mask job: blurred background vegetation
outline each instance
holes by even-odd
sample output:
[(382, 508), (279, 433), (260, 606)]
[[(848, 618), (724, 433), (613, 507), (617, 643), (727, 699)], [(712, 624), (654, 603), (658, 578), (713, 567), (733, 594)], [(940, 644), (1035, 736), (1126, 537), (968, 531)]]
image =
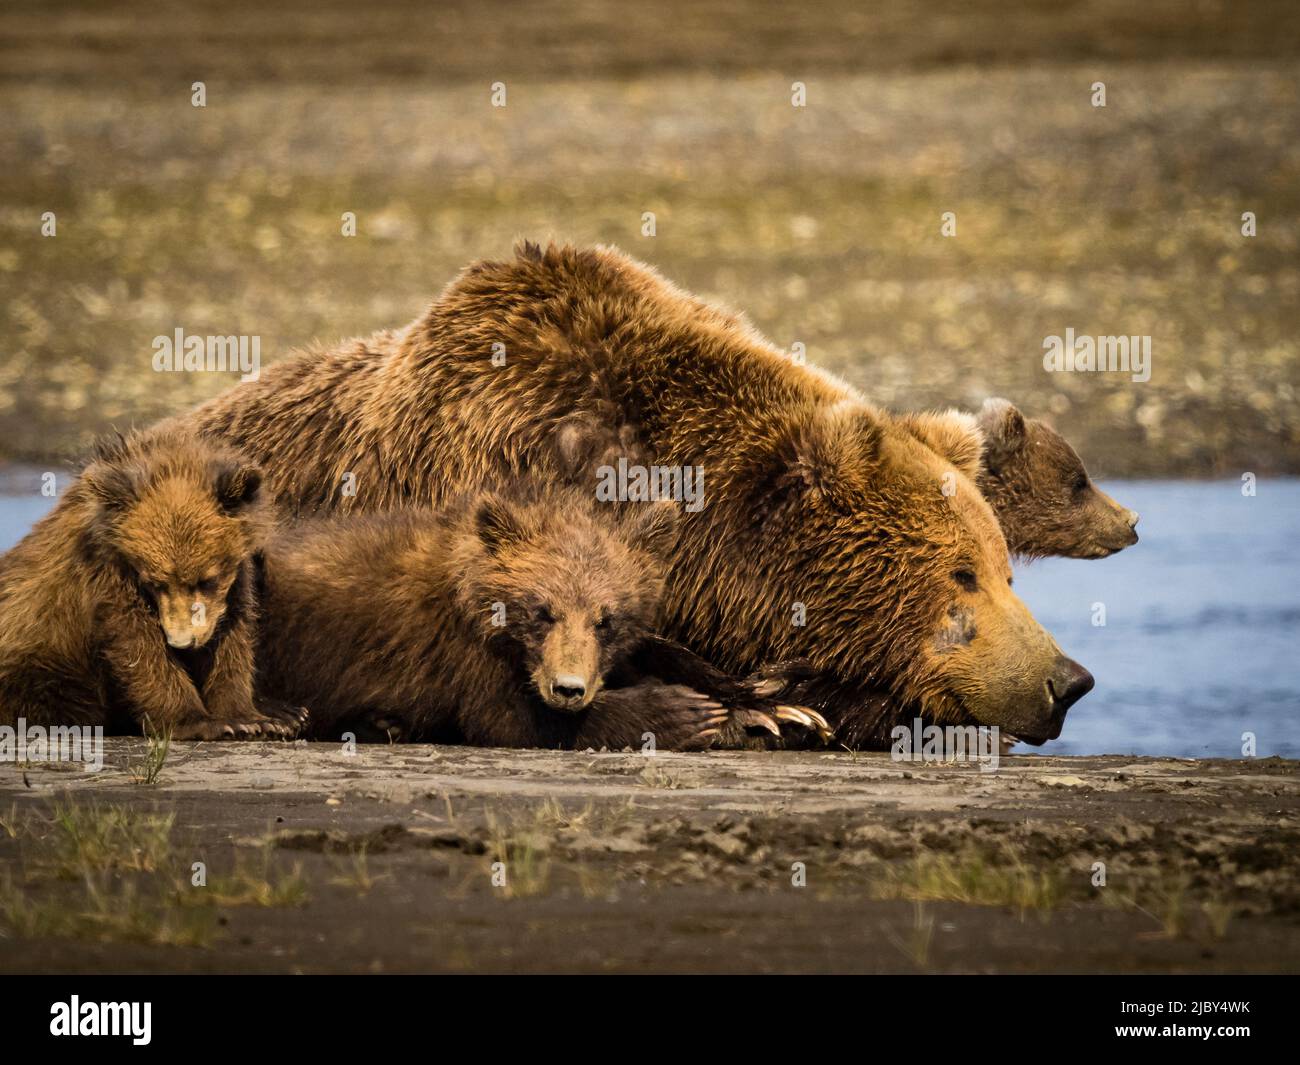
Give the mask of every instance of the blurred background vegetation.
[[(998, 393), (1055, 422), (1102, 476), (1300, 472), (1300, 424), (1292, 413), (1300, 386), (1300, 6), (1291, 1), (967, 0), (880, 3), (669, 0), (636, 6), (586, 0), (401, 2), (43, 3), (0, 6), (0, 460), (64, 457), (105, 427), (145, 423), (230, 386), (231, 375), (153, 373), (151, 338), (173, 332), (260, 335), (265, 363), (312, 339), (331, 340), (409, 321), (468, 260), (506, 255), (516, 236), (614, 242), (687, 287), (741, 309), (780, 347), (803, 342), (811, 361), (843, 374), (887, 407), (970, 406)], [(1151, 382), (1135, 385), (1124, 374), (1046, 374), (1042, 339), (1070, 327), (1080, 334), (1151, 334), (1154, 350)], [(491, 83), (506, 83), (508, 107), (490, 107)], [(807, 107), (791, 107), (791, 82), (807, 83)], [(342, 212), (357, 213), (358, 236), (341, 236)], [(206, 82), (207, 107), (191, 107), (192, 82)], [(41, 237), (41, 215), (56, 212), (57, 238)], [(1258, 236), (1241, 236), (1242, 212), (1256, 212)], [(957, 237), (940, 236), (944, 211), (957, 214)], [(657, 236), (641, 236), (642, 212), (656, 212)], [(1090, 105), (1094, 81), (1106, 83), (1107, 107)]]

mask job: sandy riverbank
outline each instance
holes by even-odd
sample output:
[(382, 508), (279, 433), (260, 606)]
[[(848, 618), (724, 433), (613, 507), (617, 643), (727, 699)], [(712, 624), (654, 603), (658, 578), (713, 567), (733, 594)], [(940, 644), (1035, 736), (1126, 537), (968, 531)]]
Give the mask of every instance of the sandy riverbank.
[[(528, 752), (427, 747), (367, 748), (347, 758), (332, 744), (173, 747), (155, 784), (134, 782), (148, 771), (145, 741), (112, 740), (101, 773), (46, 766), (0, 765), (0, 971), (1296, 971), (1300, 959), (1300, 763), (1280, 760), (1198, 762), (1160, 759), (1010, 757), (992, 774), (970, 765), (906, 765), (881, 755), (732, 753), (698, 755)], [(194, 887), (195, 862), (204, 863), (208, 884)], [(1105, 864), (1106, 887), (1093, 887), (1098, 862)]]

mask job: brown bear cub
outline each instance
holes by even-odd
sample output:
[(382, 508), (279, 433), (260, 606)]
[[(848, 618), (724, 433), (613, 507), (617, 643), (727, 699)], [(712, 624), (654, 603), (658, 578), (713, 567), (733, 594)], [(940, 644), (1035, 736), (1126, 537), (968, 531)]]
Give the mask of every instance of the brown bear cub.
[(164, 430), (118, 437), (99, 446), (89, 464), (52, 511), (0, 561), (0, 721), (11, 724), (103, 726), (114, 732), (147, 730), (185, 739), (292, 735), (301, 725), (297, 711), (260, 712), (253, 698), (255, 616), (253, 560), (270, 528), (259, 494), (260, 473), (227, 448), (186, 432)]
[(443, 512), (402, 510), (339, 520), (310, 521), (278, 533), (267, 547), (262, 576), (263, 640), (258, 653), (259, 686), (267, 695), (311, 707), (310, 735), (333, 739), (351, 730), (360, 739), (403, 739), (491, 746), (567, 748), (641, 746), (649, 732), (660, 749), (696, 749), (709, 746), (734, 713), (814, 721), (796, 708), (777, 707), (768, 696), (784, 685), (774, 678), (734, 681), (681, 647), (652, 634), (663, 586), (662, 554), (675, 535), (675, 507), (665, 504), (601, 509), (581, 492), (558, 489), (536, 498), (490, 494), (469, 498)]
[(985, 442), (977, 485), (997, 516), (1011, 554), (1026, 558), (1057, 556), (1101, 559), (1137, 542), (1138, 514), (1118, 504), (1093, 484), (1078, 454), (1065, 439), (1040, 420), (1026, 418), (1006, 399), (987, 399), (977, 418)]

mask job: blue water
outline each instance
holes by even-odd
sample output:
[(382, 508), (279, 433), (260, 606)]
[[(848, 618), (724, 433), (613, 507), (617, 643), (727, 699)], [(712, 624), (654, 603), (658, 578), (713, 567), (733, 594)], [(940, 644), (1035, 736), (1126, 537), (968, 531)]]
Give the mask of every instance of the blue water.
[[(1300, 758), (1300, 479), (1259, 482), (1256, 497), (1242, 497), (1239, 482), (1118, 482), (1104, 486), (1118, 501), (1141, 512), (1140, 544), (1101, 561), (1045, 560), (1016, 568), (1016, 589), (1066, 652), (1093, 671), (1097, 688), (1071, 710), (1061, 738), (1038, 749), (1043, 753), (1093, 754), (1116, 753), (1205, 757), (1241, 757), (1243, 732), (1255, 733), (1257, 754)], [(52, 502), (35, 494), (0, 497), (0, 550), (17, 541)], [(1093, 625), (1097, 603), (1105, 605), (1105, 625)]]
[[(1300, 479), (1260, 480), (1255, 497), (1243, 497), (1239, 482), (1116, 482), (1104, 489), (1140, 514), (1140, 543), (1110, 558), (1096, 561), (1045, 560), (1016, 568), (1016, 589), (1065, 651), (1095, 673), (1096, 689), (1070, 711), (1061, 739), (1041, 747), (1043, 753), (1129, 753), (1208, 757), (1241, 757), (1243, 732), (1255, 733), (1257, 754), (1300, 757)], [(1093, 603), (1105, 604), (1105, 627), (1093, 625)]]

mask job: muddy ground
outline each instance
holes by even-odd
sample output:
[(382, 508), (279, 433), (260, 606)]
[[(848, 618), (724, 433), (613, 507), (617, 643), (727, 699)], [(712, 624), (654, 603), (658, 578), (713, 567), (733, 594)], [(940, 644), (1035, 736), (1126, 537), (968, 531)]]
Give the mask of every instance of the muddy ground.
[(883, 754), (730, 752), (699, 755), (481, 750), (428, 746), (364, 747), (350, 757), (331, 744), (176, 745), (152, 784), (151, 748), (144, 740), (111, 740), (102, 772), (36, 764), (0, 766), (0, 972), (774, 971), (959, 972), (1297, 971), (1300, 963), (1300, 763), (1275, 759), (1248, 761), (1010, 757), (992, 774), (973, 765), (896, 763)]

